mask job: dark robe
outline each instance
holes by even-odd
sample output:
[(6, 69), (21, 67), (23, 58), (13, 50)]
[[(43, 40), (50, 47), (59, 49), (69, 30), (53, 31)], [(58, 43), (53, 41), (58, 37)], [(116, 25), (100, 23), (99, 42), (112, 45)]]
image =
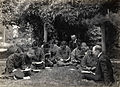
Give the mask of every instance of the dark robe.
[(100, 57), (98, 57), (97, 65), (96, 66), (95, 75), (91, 74), (83, 74), (83, 78), (96, 81), (98, 82), (101, 81), (105, 83), (107, 85), (108, 85), (114, 82), (113, 72), (112, 65), (112, 64), (110, 60), (106, 55), (102, 54), (101, 53)]
[(74, 41), (71, 40), (69, 43), (69, 46), (71, 50), (72, 52), (77, 46), (76, 40)]
[(6, 64), (5, 73), (9, 73), (7, 74), (13, 73), (11, 72), (15, 69), (19, 69), (18, 68), (22, 69), (22, 65), (24, 64), (23, 59), (24, 58), (20, 57), (22, 56), (17, 53), (13, 53), (15, 54), (11, 54), (8, 58), (6, 62)]

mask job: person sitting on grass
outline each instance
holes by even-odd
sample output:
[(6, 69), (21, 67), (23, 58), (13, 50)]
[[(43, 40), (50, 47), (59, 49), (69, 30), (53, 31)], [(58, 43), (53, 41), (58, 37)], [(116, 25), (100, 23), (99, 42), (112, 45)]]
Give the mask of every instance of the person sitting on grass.
[(5, 73), (3, 74), (9, 74), (13, 73), (13, 70), (16, 69), (22, 69), (23, 63), (24, 63), (23, 58), (22, 54), (23, 56), (23, 54), (21, 49), (19, 48), (14, 52), (16, 53), (12, 54), (7, 58), (6, 63)]
[(24, 52), (20, 49), (22, 48), (18, 48), (15, 53), (10, 55), (7, 59), (6, 64), (5, 72), (1, 74), (3, 74), (8, 75), (9, 78), (9, 74), (11, 76), (16, 78), (17, 79), (23, 79), (23, 78), (25, 75), (23, 71), (29, 68), (30, 70), (31, 62), (31, 57), (30, 56), (25, 53), (27, 52), (23, 53)]
[(83, 76), (81, 77), (84, 79), (90, 80), (94, 80), (96, 82), (102, 82), (106, 84), (107, 85), (111, 85), (115, 80), (114, 79), (112, 65), (110, 59), (111, 58), (107, 58), (109, 57), (102, 52), (102, 47), (99, 45), (95, 45), (97, 46), (94, 46), (92, 50), (93, 54), (97, 59), (96, 70), (95, 68), (95, 73), (92, 72), (88, 73), (82, 73)]
[(53, 67), (54, 63), (52, 60), (51, 56), (50, 47), (49, 43), (47, 41), (45, 44), (44, 42), (42, 49), (44, 53), (45, 59), (45, 67)]
[(81, 45), (81, 49), (84, 55), (85, 55), (85, 54), (89, 49), (89, 48), (85, 42), (82, 42)]
[(58, 65), (58, 66), (62, 66), (70, 64), (67, 62), (69, 62), (71, 58), (70, 59), (71, 52), (70, 48), (67, 46), (66, 41), (62, 41), (59, 49), (57, 53)]
[(82, 58), (84, 57), (85, 53), (84, 49), (81, 49), (81, 43), (78, 39), (77, 41), (77, 47), (72, 51), (71, 56), (71, 62), (75, 65), (79, 64), (80, 66)]
[(86, 53), (86, 54), (83, 58), (81, 62), (82, 71), (83, 70), (90, 71), (94, 71), (96, 67), (97, 61), (97, 60), (93, 55), (91, 50), (88, 50)]
[[(31, 52), (29, 53), (33, 55), (31, 55), (32, 57), (32, 64), (31, 68), (36, 69), (46, 68), (45, 67), (45, 56), (42, 48), (38, 47), (38, 46), (37, 42), (35, 45), (35, 42), (31, 50), (29, 50), (33, 52)], [(34, 51), (32, 51), (32, 50), (33, 50)]]
[(59, 49), (59, 47), (55, 44), (54, 40), (51, 40), (49, 46), (50, 44), (50, 46), (49, 50), (51, 55), (50, 54), (51, 58), (50, 60), (55, 64), (57, 63), (57, 61), (56, 56)]

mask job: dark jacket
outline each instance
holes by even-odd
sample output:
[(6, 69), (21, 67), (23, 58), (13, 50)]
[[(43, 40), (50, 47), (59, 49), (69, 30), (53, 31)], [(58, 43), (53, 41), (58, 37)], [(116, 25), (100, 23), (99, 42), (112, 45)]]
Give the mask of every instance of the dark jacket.
[(71, 40), (69, 43), (69, 46), (72, 52), (77, 46), (76, 40), (75, 42)]
[(114, 80), (113, 73), (112, 65), (110, 60), (105, 54), (101, 54), (99, 58), (98, 59), (96, 67), (95, 76), (96, 81), (99, 80), (101, 80), (108, 84), (112, 82), (113, 84)]
[(6, 63), (5, 73), (12, 73), (13, 70), (18, 68), (22, 68), (22, 66), (24, 62), (23, 63), (23, 58), (21, 57), (22, 56), (17, 53), (13, 53), (15, 54), (11, 54), (8, 58), (6, 62)]

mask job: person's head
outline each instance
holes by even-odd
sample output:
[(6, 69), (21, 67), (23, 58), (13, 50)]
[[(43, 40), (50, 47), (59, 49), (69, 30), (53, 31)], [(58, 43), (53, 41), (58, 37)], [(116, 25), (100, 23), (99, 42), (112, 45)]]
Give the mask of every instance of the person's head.
[(92, 50), (89, 50), (85, 53), (88, 55), (92, 55)]
[(86, 47), (88, 45), (84, 42), (82, 42), (81, 45), (81, 47)]
[(82, 42), (81, 45), (81, 49), (85, 51), (89, 50), (89, 48), (85, 42)]
[(102, 53), (102, 47), (99, 45), (95, 45), (92, 50), (93, 54), (93, 55), (98, 56), (101, 51)]
[(57, 40), (55, 40), (55, 44), (58, 45), (59, 41)]
[(29, 57), (33, 57), (34, 55), (34, 50), (30, 48), (29, 49), (27, 53), (28, 58)]
[(87, 46), (88, 45), (84, 42), (82, 42), (81, 45), (81, 49), (85, 49)]
[(76, 39), (76, 35), (71, 35), (71, 39), (74, 40)]
[(66, 48), (66, 43), (67, 45), (66, 41), (62, 41), (60, 46), (62, 49)]

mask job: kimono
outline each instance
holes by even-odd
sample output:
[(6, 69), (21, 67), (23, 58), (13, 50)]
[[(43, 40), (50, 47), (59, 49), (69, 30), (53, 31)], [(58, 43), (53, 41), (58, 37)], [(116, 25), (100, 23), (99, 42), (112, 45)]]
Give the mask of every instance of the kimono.
[(35, 48), (34, 49), (34, 55), (32, 59), (32, 61), (36, 62), (40, 62), (45, 60), (45, 58), (44, 54), (43, 49), (42, 49), (38, 47), (37, 47)]
[(89, 54), (86, 54), (83, 58), (81, 62), (81, 65), (83, 69), (87, 68), (88, 67), (93, 68), (91, 67), (96, 67), (97, 62), (97, 58), (96, 58), (93, 56)]
[(102, 82), (106, 84), (107, 85), (109, 85), (115, 81), (114, 79), (112, 65), (110, 60), (105, 54), (101, 54), (98, 58), (95, 71), (95, 74), (90, 74), (92, 73), (88, 74), (83, 74), (83, 77), (84, 79), (93, 80), (97, 82)]
[(71, 51), (69, 47), (67, 45), (65, 49), (62, 49), (60, 47), (57, 53), (57, 60), (58, 58), (57, 65), (60, 66), (66, 66), (70, 64), (69, 62), (71, 58), (70, 57)]
[(33, 52), (34, 55), (32, 57), (32, 64), (31, 68), (36, 69), (41, 69), (45, 68), (45, 55), (43, 51), (44, 50), (38, 47), (37, 47), (35, 48), (34, 49), (34, 54)]
[(77, 46), (77, 39), (74, 41), (71, 40), (69, 43), (69, 46), (72, 52)]
[(58, 62), (57, 61), (57, 53), (59, 49), (60, 48), (56, 45), (53, 45), (53, 47), (50, 47), (49, 51), (50, 53), (50, 60), (54, 63)]
[(70, 57), (71, 51), (70, 49), (67, 45), (65, 49), (62, 49), (60, 47), (57, 53), (57, 56), (58, 60), (62, 59), (65, 60), (66, 60)]
[(71, 56), (71, 61), (74, 63), (79, 63), (80, 64), (83, 57), (84, 57), (85, 53), (84, 51), (77, 48), (76, 48), (72, 51)]
[(9, 74), (13, 72), (14, 69), (18, 69), (18, 68), (22, 69), (22, 65), (24, 65), (24, 61), (22, 57), (19, 53), (13, 53), (15, 54), (11, 54), (7, 59), (6, 64), (5, 73)]

